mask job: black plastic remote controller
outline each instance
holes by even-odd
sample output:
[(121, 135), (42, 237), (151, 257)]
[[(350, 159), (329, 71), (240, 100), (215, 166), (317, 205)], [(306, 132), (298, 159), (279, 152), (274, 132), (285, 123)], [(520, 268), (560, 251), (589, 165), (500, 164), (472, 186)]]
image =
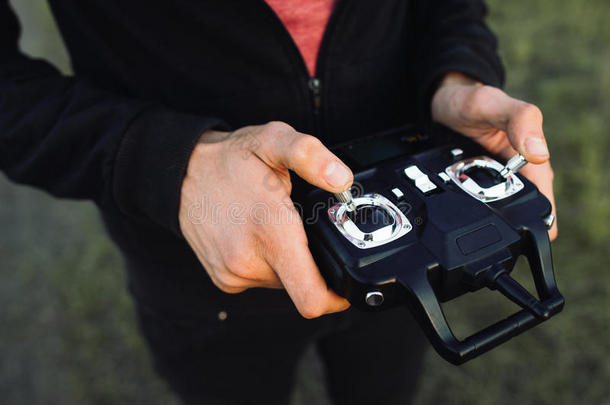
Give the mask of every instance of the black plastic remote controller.
[[(356, 209), (352, 211), (321, 189), (306, 189), (297, 200), (303, 203), (305, 224), (311, 251), (328, 284), (355, 307), (368, 310), (381, 310), (406, 304), (438, 353), (451, 363), (460, 364), (489, 350), (560, 312), (565, 302), (556, 285), (547, 229), (553, 222), (550, 203), (531, 182), (519, 174), (503, 171), (504, 165), (489, 157), (478, 145), (444, 128), (436, 127), (425, 133), (406, 127), (338, 146), (332, 150), (355, 172), (354, 203)], [(465, 293), (476, 291), (484, 287), (497, 290), (523, 309), (461, 341), (452, 333), (440, 305)], [(520, 255), (527, 257), (539, 299), (535, 297), (509, 275)]]

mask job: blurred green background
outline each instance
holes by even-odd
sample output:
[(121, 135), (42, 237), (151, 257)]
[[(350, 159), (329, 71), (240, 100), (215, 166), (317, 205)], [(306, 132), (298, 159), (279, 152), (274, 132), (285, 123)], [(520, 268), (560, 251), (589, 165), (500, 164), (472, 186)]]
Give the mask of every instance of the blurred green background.
[[(508, 70), (507, 92), (541, 106), (545, 116), (545, 128), (553, 158), (560, 223), (560, 237), (553, 247), (558, 281), (567, 301), (565, 311), (549, 322), (517, 338), (486, 355), (459, 368), (449, 365), (429, 350), (416, 397), (416, 404), (610, 404), (610, 139), (607, 130), (610, 113), (610, 3), (606, 0), (540, 0), (533, 2), (490, 1), (490, 24), (500, 38), (500, 49)], [(11, 184), (0, 174), (0, 403), (6, 405), (21, 404), (175, 404), (176, 400), (152, 371), (150, 359), (136, 328), (132, 305), (124, 287), (121, 258), (104, 233), (92, 204), (57, 200), (40, 192)], [(70, 65), (45, 0), (12, 0), (25, 29), (20, 44), (28, 53), (49, 59), (67, 73)], [(461, 334), (514, 309), (492, 293), (466, 297), (446, 311)], [(315, 354), (311, 349), (302, 361), (293, 404), (328, 404), (322, 382), (323, 371)], [(518, 276), (525, 281), (524, 268), (517, 269)]]

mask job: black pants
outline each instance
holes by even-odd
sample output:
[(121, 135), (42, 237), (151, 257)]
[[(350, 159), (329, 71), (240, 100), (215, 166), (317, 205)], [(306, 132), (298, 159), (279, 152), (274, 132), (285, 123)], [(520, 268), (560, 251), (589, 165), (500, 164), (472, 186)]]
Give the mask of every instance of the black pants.
[(157, 371), (186, 404), (289, 404), (296, 366), (301, 355), (310, 344), (316, 344), (327, 370), (328, 387), (335, 404), (409, 404), (412, 396), (427, 342), (406, 310), (401, 308), (377, 313), (365, 313), (354, 309), (312, 320), (303, 319), (293, 308), (258, 310), (253, 302), (250, 307), (243, 310), (236, 309), (215, 314), (202, 321), (169, 321), (140, 306), (138, 310), (142, 330), (149, 343)]

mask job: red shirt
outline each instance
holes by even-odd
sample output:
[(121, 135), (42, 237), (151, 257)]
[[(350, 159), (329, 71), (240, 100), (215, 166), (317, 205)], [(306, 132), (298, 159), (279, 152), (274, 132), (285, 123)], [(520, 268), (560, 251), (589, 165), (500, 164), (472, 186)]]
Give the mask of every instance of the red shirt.
[(301, 53), (311, 77), (315, 75), (317, 56), (325, 29), (336, 1), (337, 0), (266, 0), (269, 6), (274, 10), (289, 32)]

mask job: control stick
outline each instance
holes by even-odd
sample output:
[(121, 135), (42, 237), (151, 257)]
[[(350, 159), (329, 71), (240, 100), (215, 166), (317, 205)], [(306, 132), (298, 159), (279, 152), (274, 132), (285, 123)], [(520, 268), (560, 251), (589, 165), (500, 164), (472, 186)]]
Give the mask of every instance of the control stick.
[(353, 197), (351, 192), (349, 189), (345, 191), (340, 193), (336, 193), (334, 194), (337, 200), (341, 203), (346, 204), (346, 206), (348, 213), (353, 213), (356, 209), (356, 207), (353, 201)]
[(525, 166), (528, 162), (523, 155), (517, 154), (511, 158), (500, 172), (501, 176), (506, 179), (510, 173), (515, 173)]

